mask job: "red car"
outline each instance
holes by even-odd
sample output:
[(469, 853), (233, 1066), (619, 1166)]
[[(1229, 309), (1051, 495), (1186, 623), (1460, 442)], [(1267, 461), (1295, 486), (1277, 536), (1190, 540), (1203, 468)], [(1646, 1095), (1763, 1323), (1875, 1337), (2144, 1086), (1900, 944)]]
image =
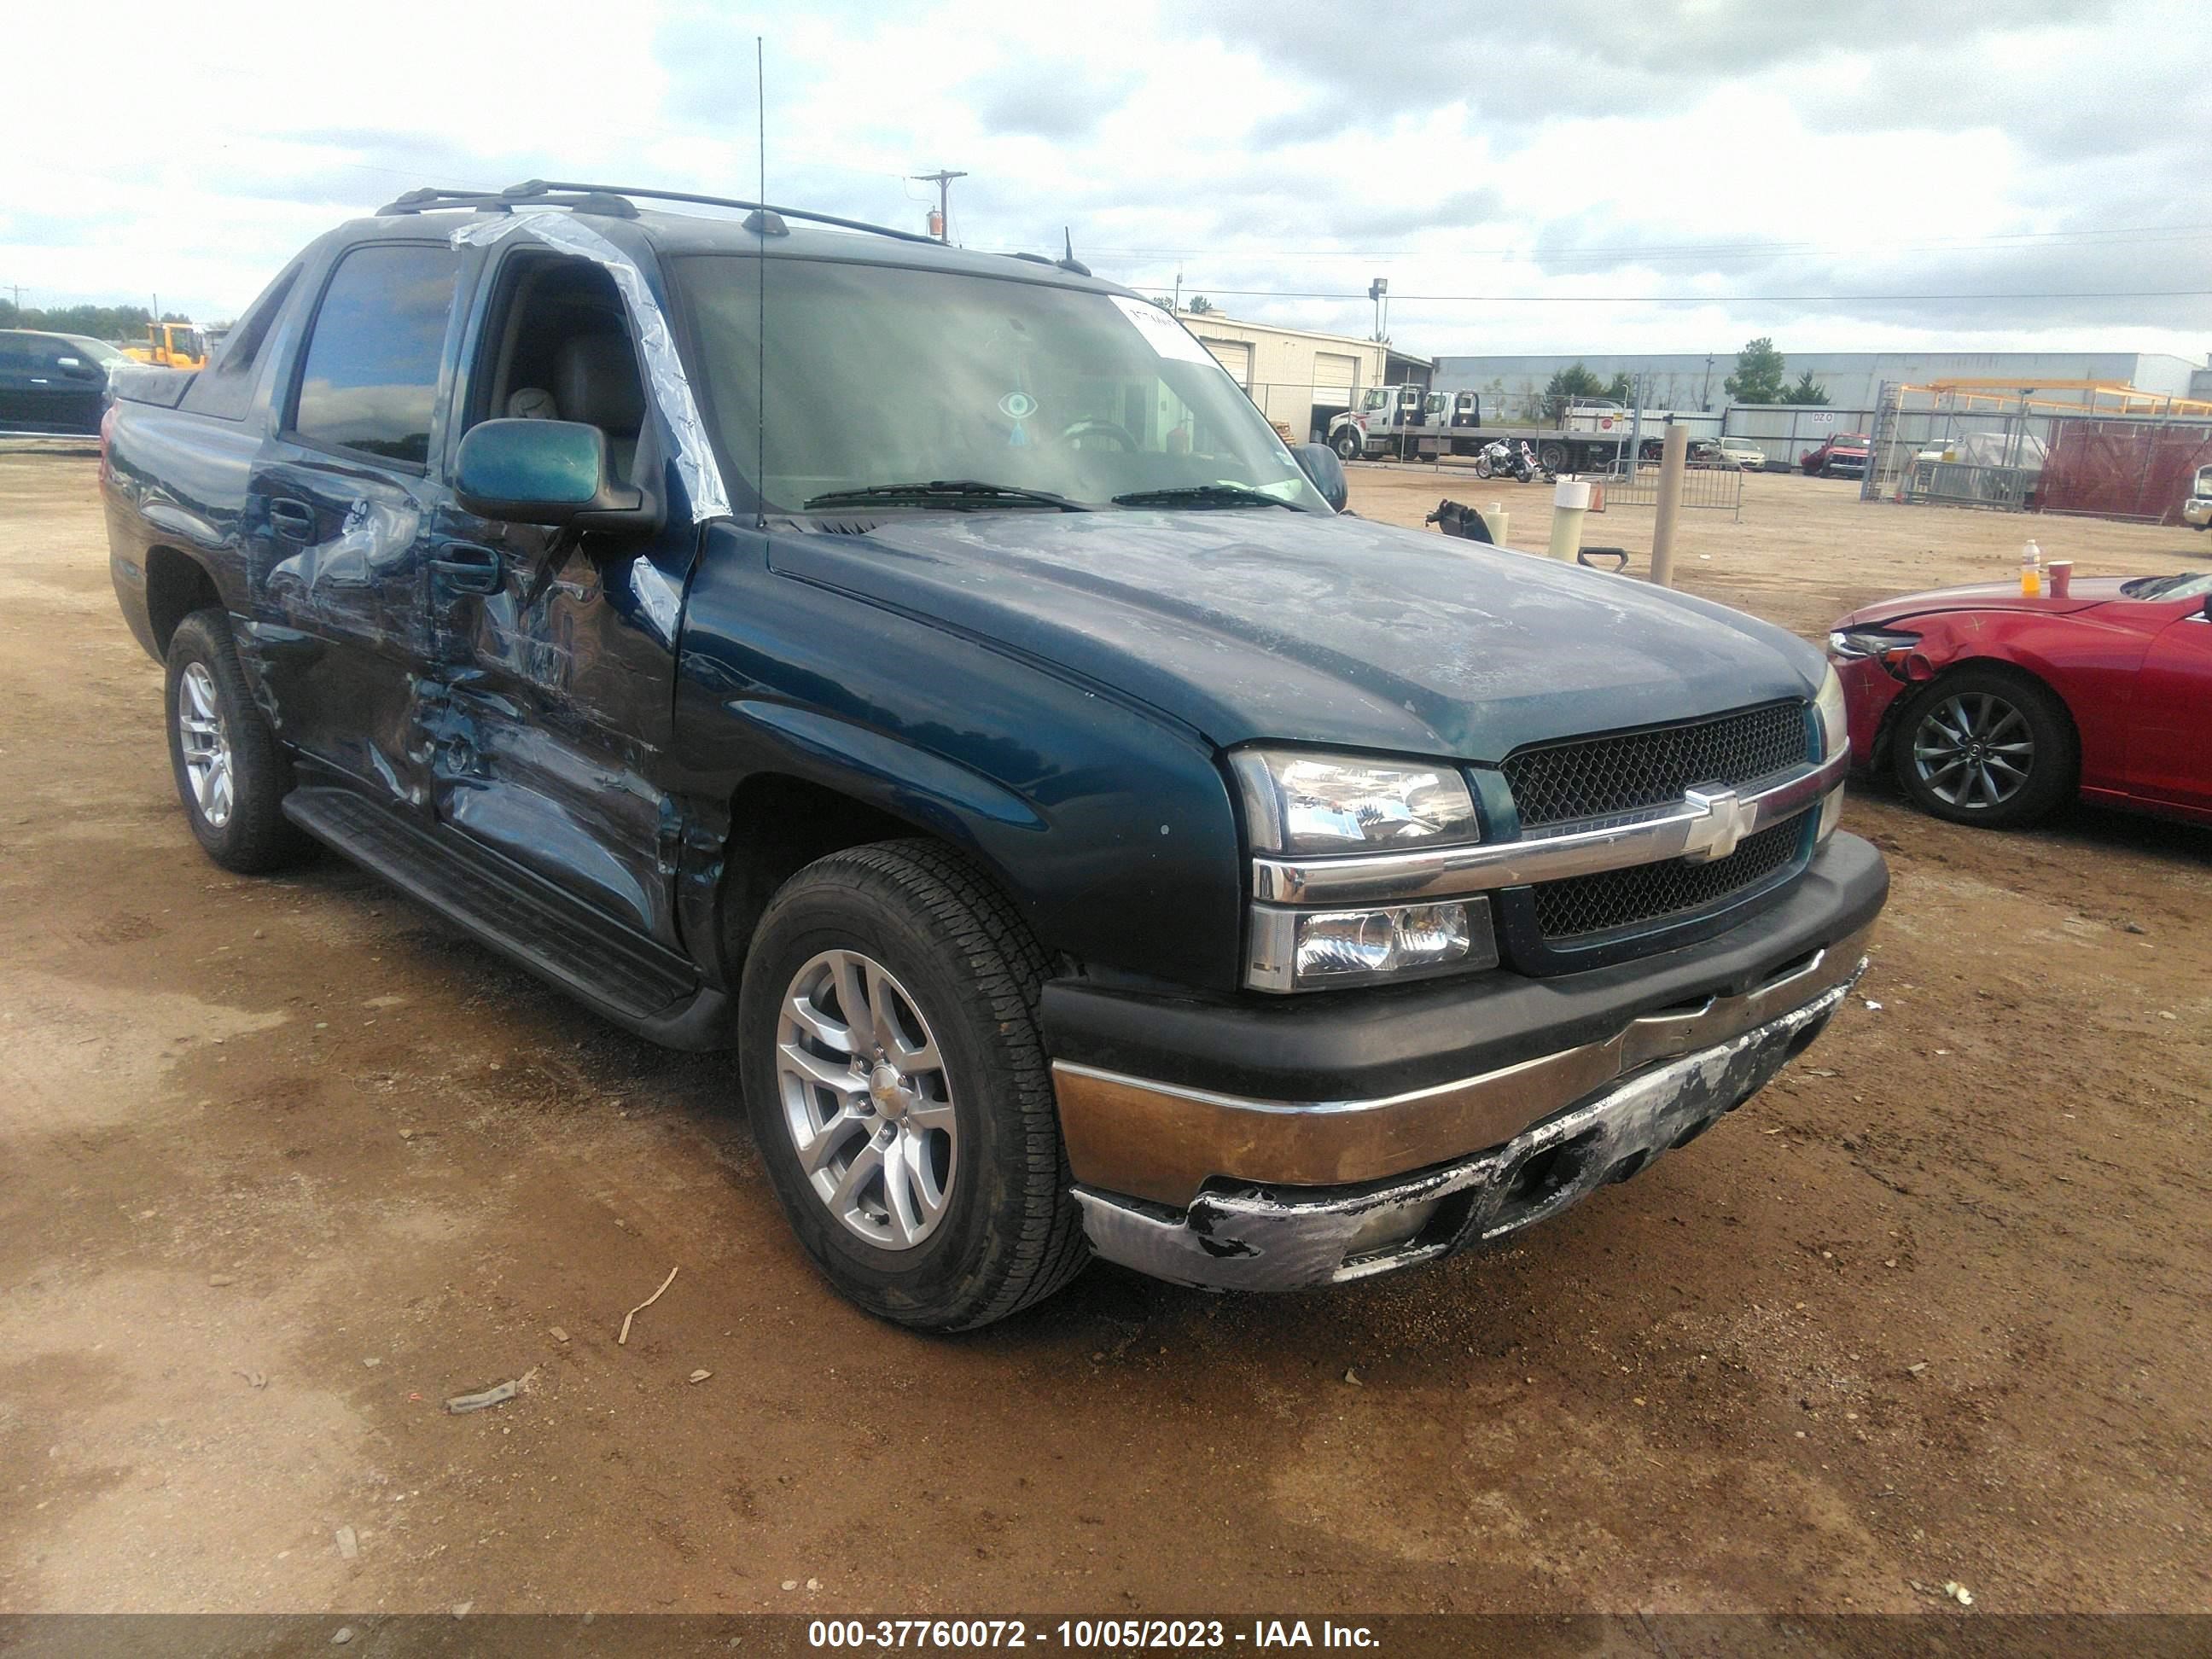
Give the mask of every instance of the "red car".
[(1870, 439), (1866, 434), (1838, 434), (1831, 436), (1822, 446), (1802, 454), (1800, 465), (1808, 476), (1863, 475), (1870, 450)]
[(1828, 649), (1845, 690), (1854, 766), (1892, 771), (1908, 798), (1931, 813), (1954, 822), (2004, 827), (2031, 823), (2072, 798), (2212, 824), (2212, 573), (2074, 581), (2068, 598), (2026, 598), (2010, 585), (1965, 587), (1888, 599), (1853, 612), (1833, 625)]

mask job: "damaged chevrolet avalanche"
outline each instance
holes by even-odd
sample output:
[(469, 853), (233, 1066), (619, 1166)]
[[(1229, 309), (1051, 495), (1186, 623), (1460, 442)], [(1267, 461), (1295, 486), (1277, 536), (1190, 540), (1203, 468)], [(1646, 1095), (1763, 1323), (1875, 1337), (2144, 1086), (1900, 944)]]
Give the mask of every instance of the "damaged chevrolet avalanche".
[(984, 255), (793, 210), (536, 181), (491, 197), (420, 191), (319, 240), (276, 278), (205, 368), (119, 374), (101, 463), (114, 584), (129, 627), (166, 668), (166, 729), (190, 830), (219, 865), (265, 872), (323, 842), (619, 1025), (665, 1045), (726, 1051), (775, 1195), (831, 1284), (875, 1314), (940, 1331), (998, 1320), (1063, 1286), (1093, 1254), (1189, 1285), (1275, 1290), (1361, 1278), (1502, 1239), (1695, 1138), (1816, 1037), (1858, 976), (1887, 880), (1877, 853), (1837, 827), (1848, 752), (1839, 688), (1814, 647), (1678, 592), (1348, 517), (1333, 456), (1285, 447), (1243, 393), (1172, 317), (1066, 259)]

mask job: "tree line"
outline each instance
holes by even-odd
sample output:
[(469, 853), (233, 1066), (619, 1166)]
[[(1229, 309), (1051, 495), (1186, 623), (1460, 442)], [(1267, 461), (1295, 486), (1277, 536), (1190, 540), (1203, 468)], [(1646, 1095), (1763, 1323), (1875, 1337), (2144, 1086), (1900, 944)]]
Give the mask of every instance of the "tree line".
[[(105, 306), (85, 304), (49, 308), (19, 307), (11, 300), (0, 297), (0, 328), (19, 328), (87, 337), (104, 341), (131, 343), (143, 342), (148, 326), (154, 319), (149, 307), (132, 306)], [(188, 323), (193, 319), (172, 311), (162, 315), (161, 322)]]
[[(1785, 360), (1768, 337), (1749, 341), (1736, 357), (1736, 369), (1723, 380), (1724, 391), (1739, 404), (1785, 404), (1825, 405), (1830, 398), (1808, 369), (1794, 384), (1785, 383)], [(1544, 418), (1559, 419), (1573, 400), (1605, 400), (1626, 405), (1633, 402), (1634, 390), (1631, 376), (1620, 372), (1605, 381), (1579, 361), (1552, 375), (1536, 403)]]

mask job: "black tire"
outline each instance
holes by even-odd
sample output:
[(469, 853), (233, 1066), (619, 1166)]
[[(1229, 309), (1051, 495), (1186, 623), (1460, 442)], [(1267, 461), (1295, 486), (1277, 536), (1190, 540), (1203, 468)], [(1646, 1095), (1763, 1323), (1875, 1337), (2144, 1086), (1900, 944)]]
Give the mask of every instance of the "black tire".
[(1334, 441), (1334, 447), (1341, 460), (1351, 461), (1364, 459), (1365, 447), (1364, 441), (1356, 432), (1347, 428), (1340, 431)]
[[(173, 777), (191, 832), (213, 861), (228, 870), (247, 874), (271, 872), (295, 860), (307, 848), (306, 838), (283, 816), (281, 803), (294, 784), (289, 762), (264, 714), (254, 702), (222, 609), (210, 607), (190, 613), (177, 625), (166, 659), (164, 709)], [(179, 711), (179, 699), (210, 685), (229, 784), (228, 800), (203, 806), (188, 766)]]
[(1493, 476), (1492, 464), (1486, 454), (1478, 456), (1474, 468), (1475, 476), (1480, 480), (1487, 481)]
[(1565, 446), (1556, 443), (1547, 443), (1540, 447), (1538, 457), (1540, 466), (1555, 473), (1567, 471), (1569, 458)]
[[(741, 1077), (754, 1134), (778, 1200), (807, 1255), (836, 1290), (871, 1314), (929, 1332), (969, 1329), (1004, 1318), (1054, 1293), (1079, 1274), (1089, 1258), (1058, 1124), (1054, 1097), (1036, 1013), (1047, 963), (1043, 951), (1004, 896), (967, 861), (933, 842), (878, 842), (829, 855), (793, 875), (772, 900), (750, 942), (740, 996)], [(872, 1243), (839, 1218), (802, 1167), (778, 1058), (787, 998), (807, 968), (827, 951), (859, 952), (889, 972), (910, 1002), (942, 1056), (957, 1139), (940, 1218), (920, 1241), (898, 1249)]]
[(1951, 822), (1994, 828), (2014, 828), (2036, 822), (2073, 797), (2078, 772), (2079, 738), (2063, 702), (2045, 684), (2024, 673), (1999, 667), (1968, 667), (1942, 677), (1917, 694), (1900, 713), (1890, 742), (1892, 769), (1904, 793), (1923, 810)]

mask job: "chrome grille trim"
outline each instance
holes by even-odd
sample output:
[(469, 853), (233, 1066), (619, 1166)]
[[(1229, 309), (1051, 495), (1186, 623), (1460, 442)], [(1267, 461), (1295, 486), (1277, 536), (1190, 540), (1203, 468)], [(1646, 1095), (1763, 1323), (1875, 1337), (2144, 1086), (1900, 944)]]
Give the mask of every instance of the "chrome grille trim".
[(1449, 897), (1549, 881), (1682, 857), (1711, 856), (1716, 834), (1726, 829), (1740, 838), (1782, 823), (1844, 785), (1849, 754), (1839, 753), (1753, 793), (1698, 799), (1636, 819), (1589, 827), (1563, 826), (1504, 842), (1434, 848), (1414, 853), (1303, 860), (1258, 857), (1253, 860), (1254, 897), (1263, 902), (1302, 906), (1358, 902), (1395, 902)]

